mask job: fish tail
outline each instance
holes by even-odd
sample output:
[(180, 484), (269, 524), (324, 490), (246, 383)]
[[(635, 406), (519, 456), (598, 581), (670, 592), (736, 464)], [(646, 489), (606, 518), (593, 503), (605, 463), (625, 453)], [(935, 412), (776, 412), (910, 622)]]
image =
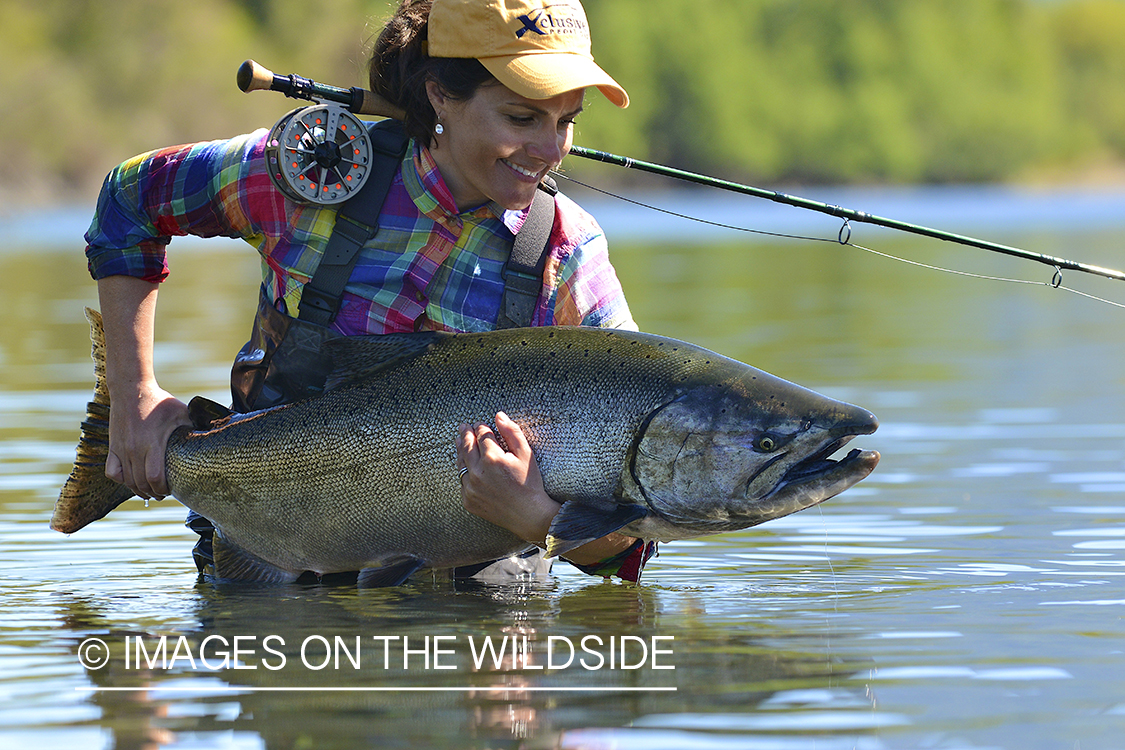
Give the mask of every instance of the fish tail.
[(100, 312), (86, 307), (86, 315), (91, 327), (92, 356), (95, 367), (95, 388), (93, 398), (87, 405), (86, 419), (82, 424), (74, 466), (59, 495), (50, 524), (51, 529), (65, 533), (72, 533), (105, 516), (120, 504), (134, 496), (129, 488), (108, 478), (104, 472), (109, 453), (109, 431), (110, 399), (105, 366), (105, 341)]

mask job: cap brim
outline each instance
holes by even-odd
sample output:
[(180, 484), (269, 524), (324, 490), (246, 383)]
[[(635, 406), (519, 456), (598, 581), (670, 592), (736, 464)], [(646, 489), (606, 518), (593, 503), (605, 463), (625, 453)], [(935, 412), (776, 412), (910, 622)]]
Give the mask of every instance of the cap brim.
[(621, 108), (628, 107), (629, 99), (625, 90), (590, 58), (580, 54), (551, 52), (513, 56), (478, 58), (485, 68), (503, 84), (516, 93), (531, 99), (547, 99), (569, 91), (592, 86), (597, 87), (610, 102)]

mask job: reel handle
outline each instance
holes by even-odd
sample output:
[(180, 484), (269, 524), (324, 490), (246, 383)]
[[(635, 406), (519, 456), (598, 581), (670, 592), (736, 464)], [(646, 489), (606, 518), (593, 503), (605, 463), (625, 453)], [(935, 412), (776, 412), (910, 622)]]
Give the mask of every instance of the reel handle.
[(246, 60), (239, 68), (237, 74), (237, 86), (244, 92), (259, 90), (278, 91), (292, 98), (330, 101), (345, 105), (352, 113), (400, 119), (404, 119), (405, 111), (372, 91), (356, 87), (346, 89), (316, 82), (293, 74), (286, 76), (278, 75), (253, 60)]

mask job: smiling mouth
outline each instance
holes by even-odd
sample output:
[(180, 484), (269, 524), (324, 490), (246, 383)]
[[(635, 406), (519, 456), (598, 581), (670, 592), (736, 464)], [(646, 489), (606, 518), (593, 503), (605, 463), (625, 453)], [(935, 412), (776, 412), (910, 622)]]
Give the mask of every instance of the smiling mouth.
[(506, 159), (502, 159), (503, 163), (518, 174), (522, 175), (529, 178), (535, 179), (539, 179), (540, 172), (527, 169), (516, 164)]

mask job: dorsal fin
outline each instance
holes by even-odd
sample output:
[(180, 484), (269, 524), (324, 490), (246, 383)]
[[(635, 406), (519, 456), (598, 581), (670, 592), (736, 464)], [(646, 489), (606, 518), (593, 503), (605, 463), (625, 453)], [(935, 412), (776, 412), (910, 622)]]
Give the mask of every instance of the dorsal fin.
[(420, 332), (378, 335), (348, 336), (325, 341), (325, 349), (331, 357), (333, 366), (325, 385), (326, 391), (344, 384), (365, 378), (387, 367), (406, 361), (423, 353), (437, 342), (453, 334), (437, 332)]
[(195, 430), (210, 430), (221, 426), (234, 412), (225, 406), (202, 396), (195, 396), (190, 400), (188, 405), (189, 417)]

